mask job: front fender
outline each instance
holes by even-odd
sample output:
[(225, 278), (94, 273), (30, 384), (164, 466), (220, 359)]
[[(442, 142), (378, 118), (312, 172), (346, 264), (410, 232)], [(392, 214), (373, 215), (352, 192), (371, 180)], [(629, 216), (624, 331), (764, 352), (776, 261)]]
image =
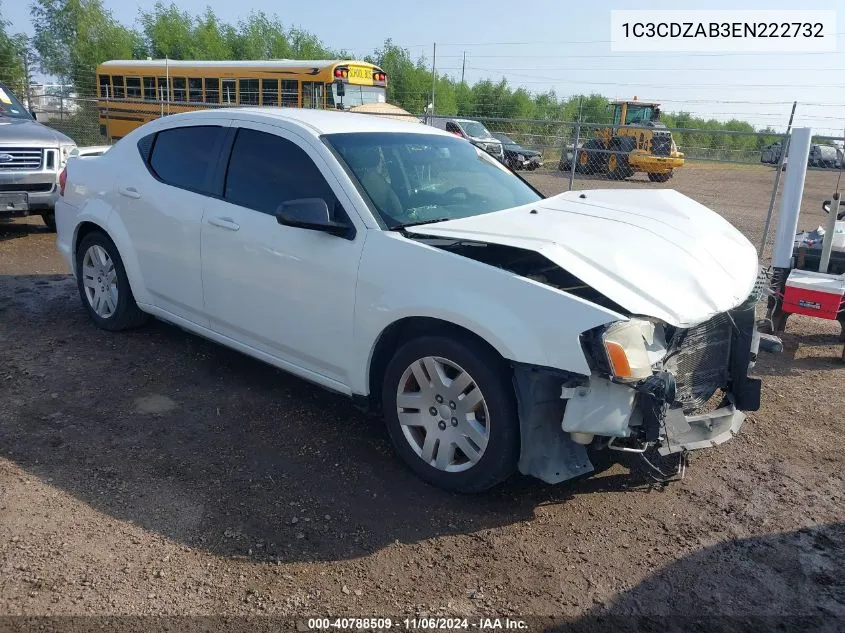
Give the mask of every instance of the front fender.
[(626, 317), (551, 287), (484, 263), (389, 232), (373, 231), (366, 242), (359, 270), (353, 342), (355, 362), (350, 384), (354, 393), (369, 395), (369, 368), (375, 346), (381, 335), (392, 323), (407, 317), (429, 317), (453, 323), (471, 331), (486, 341), (506, 359), (520, 363), (549, 367), (586, 375), (590, 372), (579, 338), (583, 331)]

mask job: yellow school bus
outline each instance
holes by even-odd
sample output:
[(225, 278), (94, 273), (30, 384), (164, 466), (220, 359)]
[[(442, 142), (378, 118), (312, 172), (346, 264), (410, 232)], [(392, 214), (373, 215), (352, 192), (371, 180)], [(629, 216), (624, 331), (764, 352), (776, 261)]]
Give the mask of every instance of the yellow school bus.
[(113, 140), (119, 139), (144, 123), (161, 116), (199, 109), (240, 105), (346, 109), (363, 104), (385, 102), (387, 77), (382, 69), (370, 63), (356, 60), (275, 60), (211, 61), (157, 60), (111, 60), (97, 66), (98, 103), (101, 134)]

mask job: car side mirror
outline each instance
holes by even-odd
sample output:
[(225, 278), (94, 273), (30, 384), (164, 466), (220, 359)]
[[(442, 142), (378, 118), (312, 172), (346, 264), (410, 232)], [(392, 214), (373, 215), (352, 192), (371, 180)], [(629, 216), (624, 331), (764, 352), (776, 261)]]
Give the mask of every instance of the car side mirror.
[(282, 202), (275, 214), (278, 223), (282, 225), (323, 232), (347, 239), (353, 239), (355, 235), (355, 228), (347, 222), (338, 222), (331, 219), (327, 202), (321, 198), (302, 198)]
[(345, 96), (345, 85), (342, 80), (337, 80), (335, 83), (337, 95), (341, 97)]
[(822, 205), (822, 209), (827, 213), (829, 214), (830, 212), (831, 201), (829, 200), (825, 200)]

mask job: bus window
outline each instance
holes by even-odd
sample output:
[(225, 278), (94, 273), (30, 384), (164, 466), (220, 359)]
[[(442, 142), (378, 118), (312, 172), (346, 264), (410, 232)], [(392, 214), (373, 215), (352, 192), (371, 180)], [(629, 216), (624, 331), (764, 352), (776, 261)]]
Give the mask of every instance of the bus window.
[(203, 98), (202, 85), (202, 78), (188, 78), (188, 100), (191, 102), (202, 102)]
[(125, 81), (126, 85), (126, 98), (131, 99), (139, 99), (142, 97), (141, 86), (141, 77), (126, 77)]
[(205, 78), (205, 103), (220, 103), (220, 82), (219, 78)]
[(115, 75), (116, 76), (112, 76), (113, 96), (115, 98), (125, 98), (124, 77)]
[(298, 107), (298, 84), (297, 80), (282, 80), (281, 95), (281, 105), (284, 107)]
[(182, 77), (174, 77), (171, 79), (172, 83), (172, 96), (173, 101), (186, 101), (186, 78)]
[(262, 91), (262, 105), (267, 106), (279, 106), (278, 87), (278, 79), (261, 79)]
[(222, 103), (231, 104), (237, 103), (236, 83), (236, 79), (222, 79)]
[(98, 75), (99, 91), (99, 96), (103, 98), (107, 98), (112, 96), (111, 92), (110, 81), (110, 75)]
[(157, 100), (156, 87), (155, 77), (144, 76), (143, 79), (143, 98), (146, 100)]
[(323, 108), (323, 84), (319, 82), (302, 82), (302, 108)]
[(239, 79), (239, 103), (242, 105), (259, 105), (259, 79)]
[(164, 101), (170, 101), (170, 95), (168, 89), (167, 81), (165, 77), (157, 77), (157, 99)]

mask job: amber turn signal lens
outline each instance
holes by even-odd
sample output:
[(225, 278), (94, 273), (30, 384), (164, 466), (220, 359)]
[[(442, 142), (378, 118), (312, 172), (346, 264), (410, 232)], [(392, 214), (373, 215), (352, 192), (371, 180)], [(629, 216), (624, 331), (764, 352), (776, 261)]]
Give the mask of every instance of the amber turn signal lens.
[(625, 351), (622, 345), (618, 343), (610, 341), (605, 341), (605, 346), (611, 366), (611, 371), (613, 375), (619, 378), (626, 378), (631, 377), (633, 373)]

